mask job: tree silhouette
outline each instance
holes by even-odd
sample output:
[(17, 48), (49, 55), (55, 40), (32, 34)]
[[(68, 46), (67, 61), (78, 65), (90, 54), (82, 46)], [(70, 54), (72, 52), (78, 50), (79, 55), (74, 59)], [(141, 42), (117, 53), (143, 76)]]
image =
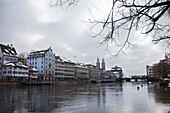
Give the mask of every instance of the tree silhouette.
[[(107, 45), (113, 42), (119, 49), (115, 55), (117, 55), (121, 52), (125, 53), (124, 52), (125, 48), (135, 48), (135, 44), (131, 42), (131, 34), (133, 30), (140, 31), (140, 34), (149, 35), (151, 34), (153, 43), (156, 44), (162, 41), (169, 49), (170, 43), (170, 21), (166, 22), (163, 20), (168, 20), (165, 18), (169, 18), (170, 14), (170, 1), (168, 0), (111, 0), (112, 2), (112, 6), (107, 16), (108, 17), (102, 17), (106, 19), (102, 20), (96, 20), (94, 16), (92, 21), (91, 19), (89, 23), (93, 24), (92, 28), (99, 26), (102, 26), (99, 32), (93, 37), (102, 37), (102, 40), (101, 45)], [(62, 5), (70, 6), (77, 5), (77, 3), (81, 0), (50, 0), (54, 7), (55, 6), (64, 6)], [(119, 39), (123, 39), (123, 43), (119, 43)], [(120, 35), (122, 34), (126, 34), (125, 38)]]
[(170, 70), (170, 66), (167, 62), (163, 61), (158, 62), (160, 63), (154, 64), (152, 70), (153, 68), (153, 76), (155, 76), (157, 78), (163, 78), (167, 77), (168, 70)]

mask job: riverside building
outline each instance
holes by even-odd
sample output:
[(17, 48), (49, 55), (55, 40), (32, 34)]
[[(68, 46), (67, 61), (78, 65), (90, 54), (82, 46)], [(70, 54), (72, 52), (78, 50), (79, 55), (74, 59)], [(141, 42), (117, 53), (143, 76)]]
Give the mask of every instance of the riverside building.
[(152, 76), (153, 76), (152, 66), (147, 65), (146, 68), (146, 72), (147, 76), (151, 77)]
[(90, 78), (89, 75), (89, 69), (83, 65), (76, 65), (75, 70), (75, 79), (80, 80), (88, 80)]
[(29, 70), (29, 67), (24, 65), (22, 64), (24, 63), (18, 62), (10, 62), (3, 65), (3, 75), (2, 73), (4, 81), (6, 79), (7, 80), (11, 80), (16, 81), (14, 80), (19, 80), (27, 78), (29, 73), (28, 74)]
[(61, 81), (74, 80), (75, 78), (75, 63), (70, 61), (70, 60), (67, 59), (63, 57), (62, 59), (60, 56), (55, 56), (55, 79), (59, 81)]
[(55, 55), (52, 50), (50, 46), (48, 49), (39, 51), (30, 52), (30, 53), (27, 59), (27, 64), (28, 66), (32, 66), (34, 68), (38, 70), (38, 75), (39, 79), (44, 80), (53, 79), (55, 74)]
[(19, 62), (18, 61), (17, 53), (15, 49), (12, 45), (13, 44), (9, 45), (6, 45), (0, 44), (0, 79), (7, 80), (14, 80), (26, 78), (28, 77), (28, 68), (25, 64), (24, 66), (23, 63)]
[(101, 77), (101, 73), (100, 69), (97, 68), (97, 66), (91, 64), (87, 64), (85, 65), (89, 70), (89, 77), (90, 79), (99, 80)]
[(12, 45), (13, 44), (9, 45), (6, 45), (0, 44), (0, 80), (2, 77), (3, 72), (2, 74), (3, 66), (3, 65), (9, 62), (17, 62), (18, 60), (17, 53), (15, 49)]

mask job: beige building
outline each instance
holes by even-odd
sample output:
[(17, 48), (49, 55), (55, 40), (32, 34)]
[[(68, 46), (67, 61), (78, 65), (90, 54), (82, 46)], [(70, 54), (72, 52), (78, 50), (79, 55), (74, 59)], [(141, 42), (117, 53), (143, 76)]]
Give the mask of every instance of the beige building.
[(89, 78), (92, 79), (99, 80), (101, 77), (101, 70), (97, 68), (99, 67), (96, 66), (91, 64), (88, 64), (84, 66), (87, 67), (89, 70)]
[(75, 63), (74, 63), (69, 60), (62, 58), (59, 56), (55, 56), (55, 79), (61, 81), (69, 80), (73, 80), (74, 79), (75, 71)]
[(76, 66), (75, 69), (75, 79), (84, 80), (88, 80), (89, 78), (89, 69), (87, 67), (81, 66)]

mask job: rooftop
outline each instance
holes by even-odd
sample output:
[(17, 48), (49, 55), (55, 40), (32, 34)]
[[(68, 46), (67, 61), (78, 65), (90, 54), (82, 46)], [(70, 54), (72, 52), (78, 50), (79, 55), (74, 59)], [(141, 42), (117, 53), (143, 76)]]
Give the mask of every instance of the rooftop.
[(17, 54), (17, 53), (14, 47), (13, 48), (11, 43), (11, 45), (6, 45), (0, 44), (0, 48), (1, 48), (3, 54), (6, 55), (12, 55), (16, 56)]

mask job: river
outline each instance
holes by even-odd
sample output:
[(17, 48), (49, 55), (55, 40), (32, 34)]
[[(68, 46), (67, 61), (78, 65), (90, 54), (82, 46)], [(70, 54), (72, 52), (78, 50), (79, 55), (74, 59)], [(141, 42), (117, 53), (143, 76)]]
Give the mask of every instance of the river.
[[(125, 82), (121, 83), (92, 84), (74, 85), (60, 85), (32, 86), (2, 87), (0, 87), (0, 113), (170, 113), (170, 89), (162, 87), (156, 84), (156, 85), (139, 82)], [(136, 87), (139, 86), (139, 89)]]

